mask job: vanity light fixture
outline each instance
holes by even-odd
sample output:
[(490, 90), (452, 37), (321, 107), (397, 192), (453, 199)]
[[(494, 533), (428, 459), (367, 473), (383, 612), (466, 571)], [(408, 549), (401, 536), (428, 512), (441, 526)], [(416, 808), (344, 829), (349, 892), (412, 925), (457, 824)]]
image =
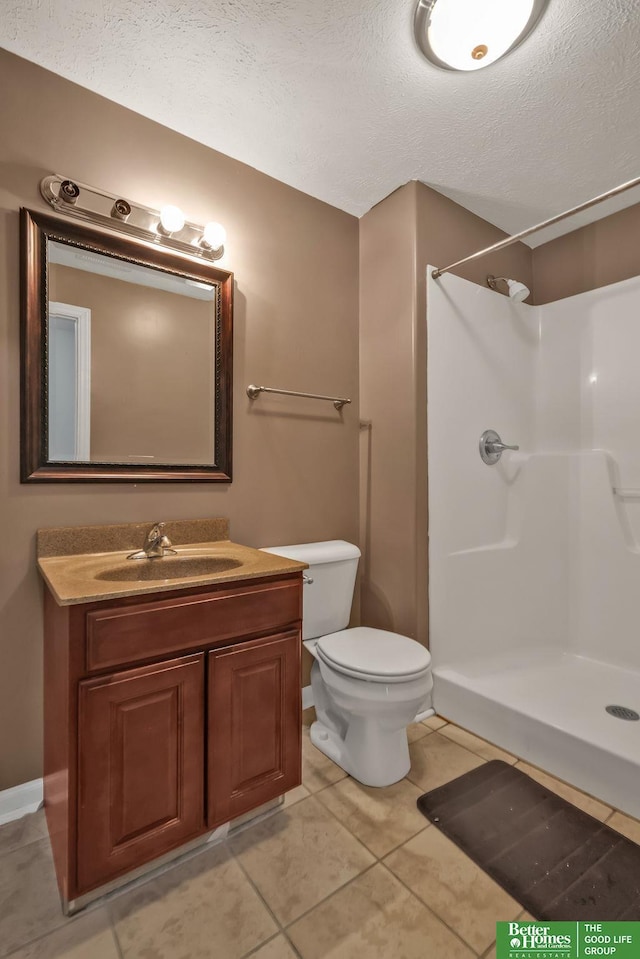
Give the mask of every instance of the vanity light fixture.
[(58, 212), (145, 239), (155, 244), (166, 245), (190, 254), (211, 260), (218, 260), (223, 256), (226, 232), (220, 223), (211, 222), (203, 226), (186, 220), (183, 213), (177, 206), (167, 205), (159, 211), (130, 201), (102, 190), (52, 173), (41, 181), (40, 190), (44, 199)]
[(444, 69), (456, 71), (474, 71), (490, 65), (503, 57), (520, 44), (533, 31), (549, 0), (418, 0), (414, 21), (414, 33), (420, 50), (434, 64)]

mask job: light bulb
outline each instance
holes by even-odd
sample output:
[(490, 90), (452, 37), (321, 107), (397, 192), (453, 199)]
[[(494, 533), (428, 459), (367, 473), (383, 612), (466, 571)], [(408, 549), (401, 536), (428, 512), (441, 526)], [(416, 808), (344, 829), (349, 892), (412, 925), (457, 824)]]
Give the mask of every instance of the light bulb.
[(226, 231), (222, 224), (215, 222), (208, 222), (204, 228), (202, 239), (202, 245), (210, 249), (216, 250), (222, 247), (226, 241)]
[(168, 235), (182, 230), (185, 223), (185, 218), (183, 213), (177, 206), (171, 205), (165, 205), (160, 212), (160, 225), (161, 231)]

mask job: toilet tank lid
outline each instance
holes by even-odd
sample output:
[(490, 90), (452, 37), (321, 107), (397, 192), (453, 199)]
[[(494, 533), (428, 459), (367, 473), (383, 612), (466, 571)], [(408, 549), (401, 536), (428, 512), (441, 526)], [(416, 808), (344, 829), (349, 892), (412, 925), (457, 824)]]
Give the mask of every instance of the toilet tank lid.
[(265, 551), (281, 556), (306, 563), (310, 566), (339, 561), (356, 559), (360, 557), (361, 553), (358, 547), (343, 540), (333, 540), (331, 541), (270, 547), (261, 548)]

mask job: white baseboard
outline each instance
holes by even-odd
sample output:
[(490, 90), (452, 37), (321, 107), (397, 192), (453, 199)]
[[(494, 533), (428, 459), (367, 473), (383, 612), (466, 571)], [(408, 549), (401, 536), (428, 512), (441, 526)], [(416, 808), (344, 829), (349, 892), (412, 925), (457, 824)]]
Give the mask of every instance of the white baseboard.
[(43, 802), (43, 779), (41, 778), (5, 790), (0, 792), (0, 825), (20, 818), (39, 809)]
[(313, 693), (311, 685), (309, 685), (302, 688), (302, 708), (303, 710), (314, 706), (314, 702)]

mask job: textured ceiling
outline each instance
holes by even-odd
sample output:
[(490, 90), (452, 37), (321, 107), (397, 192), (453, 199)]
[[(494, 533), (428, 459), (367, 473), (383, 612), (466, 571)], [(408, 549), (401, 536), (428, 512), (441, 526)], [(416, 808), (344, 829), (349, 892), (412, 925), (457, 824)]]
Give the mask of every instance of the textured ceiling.
[[(640, 174), (640, 0), (552, 0), (536, 32), (510, 56), (488, 69), (466, 74), (437, 70), (418, 53), (412, 34), (413, 0), (42, 0), (0, 0), (0, 44), (11, 51), (350, 213), (360, 215), (407, 180), (419, 179), (511, 233), (515, 232)], [(621, 202), (585, 216), (587, 221), (640, 199), (635, 190)], [(535, 240), (539, 242), (573, 227), (573, 223)]]

